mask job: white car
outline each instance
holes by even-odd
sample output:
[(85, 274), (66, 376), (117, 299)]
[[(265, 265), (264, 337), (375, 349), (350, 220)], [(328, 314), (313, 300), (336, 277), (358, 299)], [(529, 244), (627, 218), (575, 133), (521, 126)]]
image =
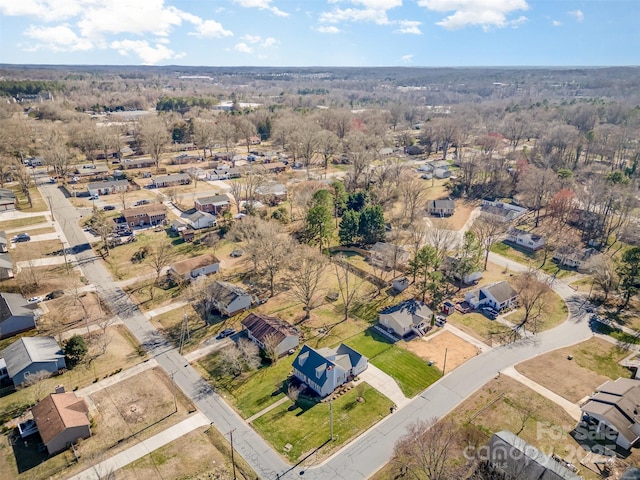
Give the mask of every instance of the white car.
[(39, 303), (44, 299), (40, 296), (36, 296), (28, 299), (28, 303), (31, 304), (35, 303)]

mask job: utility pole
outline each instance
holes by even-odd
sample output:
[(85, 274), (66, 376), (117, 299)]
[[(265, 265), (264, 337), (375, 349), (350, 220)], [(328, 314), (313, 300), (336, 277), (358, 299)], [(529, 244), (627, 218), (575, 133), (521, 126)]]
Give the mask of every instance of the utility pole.
[(236, 475), (236, 471), (234, 457), (233, 436), (233, 432), (237, 429), (233, 428), (229, 433), (230, 437), (231, 453), (231, 457), (233, 472), (233, 479), (235, 480), (237, 479)]
[(447, 354), (448, 348), (445, 348), (444, 358), (443, 367), (443, 371), (442, 375), (444, 376), (445, 375), (446, 363)]
[(185, 336), (187, 342), (190, 342), (190, 336), (188, 324), (188, 316), (186, 312), (186, 307), (184, 310), (183, 322), (181, 332), (180, 345), (179, 352), (181, 356), (182, 354), (185, 341)]

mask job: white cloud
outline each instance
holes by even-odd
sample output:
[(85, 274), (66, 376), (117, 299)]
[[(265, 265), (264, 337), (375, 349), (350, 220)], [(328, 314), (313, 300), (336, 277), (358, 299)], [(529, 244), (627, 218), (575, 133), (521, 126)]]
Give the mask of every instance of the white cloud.
[(320, 33), (333, 34), (335, 34), (340, 33), (340, 29), (334, 26), (320, 26), (315, 29)]
[(584, 19), (584, 15), (582, 11), (580, 10), (574, 10), (576, 11), (571, 11), (567, 12), (570, 16), (574, 17), (577, 22), (582, 22)]
[(517, 11), (527, 11), (529, 6), (525, 0), (418, 0), (419, 5), (433, 11), (442, 12), (455, 12), (436, 24), (450, 30), (454, 30), (468, 26), (480, 26), (486, 30), (495, 27), (502, 28), (508, 26), (516, 26), (525, 21), (527, 17), (520, 17), (515, 22), (508, 20), (507, 16)]
[(407, 63), (412, 63), (414, 55), (412, 54), (406, 54), (408, 55), (403, 55), (401, 58), (402, 62)]
[(57, 52), (62, 51), (85, 51), (93, 48), (93, 44), (87, 39), (78, 37), (68, 26), (62, 25), (51, 27), (38, 26), (30, 25), (24, 33), (28, 37), (41, 43), (29, 47), (30, 50), (49, 49)]
[(276, 45), (278, 42), (275, 38), (271, 37), (267, 37), (262, 43), (262, 47), (264, 48), (268, 48)]
[(347, 9), (336, 9), (330, 12), (323, 12), (320, 16), (320, 22), (325, 23), (360, 22), (371, 22), (380, 25), (390, 24), (385, 10), (365, 9), (357, 9), (349, 8)]
[(552, 22), (552, 26), (557, 27), (561, 26), (562, 24), (563, 23), (557, 20), (553, 20)]
[(157, 43), (153, 46), (149, 44), (146, 40), (124, 40), (120, 41), (115, 41), (110, 44), (110, 47), (118, 51), (118, 53), (124, 56), (128, 56), (132, 53), (136, 55), (141, 59), (143, 64), (148, 65), (153, 65), (165, 60), (181, 58), (185, 54), (176, 54), (175, 52), (164, 45)]
[(224, 29), (220, 23), (213, 20), (205, 20), (200, 23), (196, 23), (195, 31), (188, 34), (202, 38), (220, 38), (224, 37), (233, 36), (232, 32)]
[(272, 0), (235, 0), (235, 3), (243, 7), (248, 8), (256, 8), (262, 10), (267, 10), (277, 16), (286, 17), (290, 15), (286, 12), (282, 11), (276, 7), (271, 5)]
[(253, 49), (248, 44), (244, 42), (240, 42), (234, 46), (234, 50), (238, 51), (239, 52), (249, 54), (253, 53)]
[(76, 16), (82, 12), (83, 8), (93, 2), (90, 0), (0, 0), (0, 13), (7, 16), (28, 16), (45, 22), (49, 22), (65, 20)]
[(390, 9), (402, 6), (402, 0), (352, 0), (352, 3), (363, 6), (368, 9), (383, 10), (390, 10)]
[(417, 21), (402, 20), (397, 23), (401, 26), (394, 33), (409, 34), (420, 35), (423, 33), (420, 29), (421, 22)]
[(261, 36), (257, 35), (252, 35), (248, 34), (242, 37), (242, 38), (248, 42), (251, 43), (256, 43), (260, 42), (261, 38)]

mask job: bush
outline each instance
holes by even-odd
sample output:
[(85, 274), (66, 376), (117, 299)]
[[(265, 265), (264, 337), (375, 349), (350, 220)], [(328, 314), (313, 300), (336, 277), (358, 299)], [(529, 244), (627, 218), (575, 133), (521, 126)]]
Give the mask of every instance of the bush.
[(131, 260), (132, 263), (140, 263), (149, 255), (150, 251), (149, 247), (145, 245), (132, 255)]
[(84, 358), (88, 352), (88, 348), (85, 341), (83, 337), (79, 335), (75, 335), (66, 342), (64, 347), (64, 351), (67, 362), (69, 368), (72, 368), (81, 362)]

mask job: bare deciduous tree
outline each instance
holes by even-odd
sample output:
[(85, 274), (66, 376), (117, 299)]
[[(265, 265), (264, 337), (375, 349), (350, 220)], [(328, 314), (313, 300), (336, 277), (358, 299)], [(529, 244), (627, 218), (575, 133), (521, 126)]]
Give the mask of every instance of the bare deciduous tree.
[[(151, 266), (156, 274), (153, 286), (158, 286), (162, 272), (165, 267), (169, 266), (173, 258), (172, 244), (161, 240), (151, 244), (149, 253), (146, 259), (147, 263)], [(153, 298), (153, 288), (150, 289), (151, 295)]]
[(346, 258), (340, 255), (336, 255), (333, 259), (334, 270), (338, 284), (338, 289), (340, 297), (342, 301), (342, 308), (344, 316), (342, 320), (347, 321), (349, 313), (355, 302), (362, 286), (363, 282), (352, 270)]
[(288, 279), (289, 293), (295, 298), (303, 304), (305, 313), (305, 320), (309, 318), (314, 299), (320, 289), (322, 280), (328, 264), (325, 256), (320, 254), (316, 249), (306, 246), (300, 246), (296, 248), (296, 253), (290, 264), (288, 275)]
[(484, 250), (484, 264), (483, 269), (487, 270), (488, 259), (491, 248), (501, 237), (507, 231), (507, 225), (496, 216), (491, 214), (483, 213), (473, 223), (472, 229)]
[(140, 138), (142, 144), (153, 160), (155, 164), (156, 170), (158, 170), (160, 159), (165, 147), (170, 140), (170, 137), (166, 126), (164, 122), (160, 117), (150, 115), (139, 121), (137, 132)]
[(272, 334), (268, 334), (264, 337), (262, 342), (264, 346), (263, 350), (266, 358), (270, 360), (272, 364), (276, 364), (279, 358), (278, 351), (278, 347), (280, 343), (280, 338), (276, 334), (270, 333)]
[(551, 289), (548, 283), (539, 278), (535, 269), (530, 269), (517, 275), (513, 284), (514, 288), (518, 294), (518, 302), (523, 312), (522, 318), (514, 328), (514, 340), (522, 329), (527, 329), (536, 334), (538, 327), (537, 323), (549, 303), (549, 297), (551, 294)]

